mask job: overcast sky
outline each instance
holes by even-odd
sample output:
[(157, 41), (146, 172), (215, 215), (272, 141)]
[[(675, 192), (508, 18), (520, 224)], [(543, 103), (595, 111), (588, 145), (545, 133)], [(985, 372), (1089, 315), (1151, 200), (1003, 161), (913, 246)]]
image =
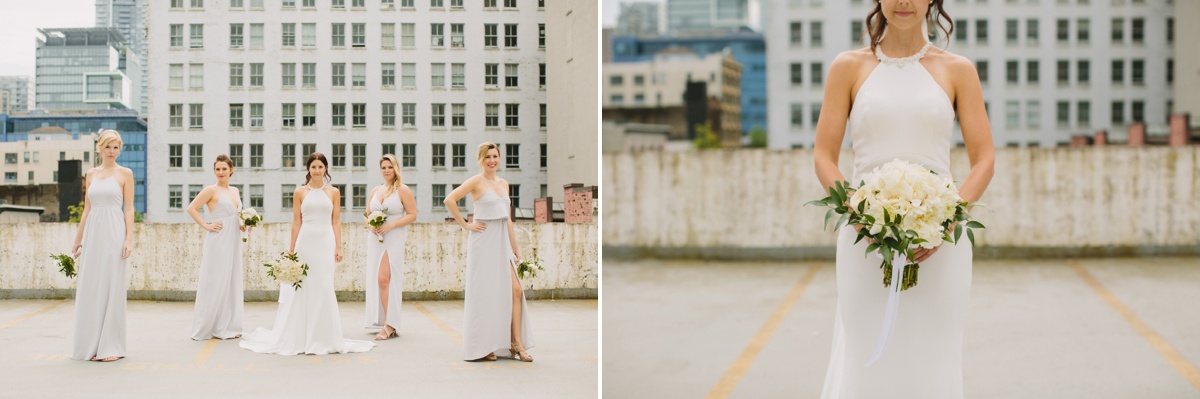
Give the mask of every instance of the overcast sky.
[(93, 27), (95, 22), (95, 0), (38, 0), (34, 1), (14, 0), (2, 0), (4, 20), (0, 25), (0, 75), (22, 75), (33, 76), (35, 72), (35, 57), (37, 28)]
[(619, 11), (619, 3), (645, 2), (663, 3), (663, 0), (602, 0), (602, 27), (611, 27), (615, 26)]

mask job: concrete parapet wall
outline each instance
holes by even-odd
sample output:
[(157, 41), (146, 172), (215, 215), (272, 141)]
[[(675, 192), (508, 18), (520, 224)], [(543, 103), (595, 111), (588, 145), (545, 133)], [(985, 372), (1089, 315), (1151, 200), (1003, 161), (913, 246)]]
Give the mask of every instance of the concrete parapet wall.
[[(537, 277), (522, 280), (529, 298), (598, 298), (598, 233), (596, 224), (519, 223), (514, 226), (524, 258), (538, 257), (544, 270)], [(134, 236), (135, 248), (128, 265), (130, 299), (192, 300), (198, 281), (198, 271), (203, 251), (203, 230), (193, 223), (178, 224), (138, 223)], [(73, 295), (76, 280), (63, 277), (49, 254), (69, 252), (78, 225), (65, 223), (29, 223), (25, 224), (0, 224), (0, 298), (59, 298)], [(402, 280), (406, 299), (461, 299), (464, 288), (467, 232), (453, 223), (418, 223), (409, 226), (405, 257), (405, 268)], [(243, 251), (244, 286), (247, 300), (271, 300), (277, 297), (277, 285), (266, 276), (263, 264), (271, 261), (288, 248), (291, 223), (272, 223), (255, 229)], [(335, 288), (342, 300), (363, 300), (366, 240), (374, 238), (359, 224), (343, 224), (343, 262), (336, 267)]]
[[(789, 150), (720, 150), (685, 152), (606, 153), (603, 158), (603, 243), (606, 257), (644, 256), (796, 259), (831, 259), (836, 233), (822, 229), (824, 209), (803, 204), (825, 195), (814, 173), (812, 149)], [(977, 233), (977, 257), (1148, 255), (1199, 255), (1200, 245), (1200, 146), (1130, 148), (1110, 146), (1095, 148), (996, 148), (995, 175), (975, 214), (988, 228)], [(958, 147), (951, 152), (952, 175), (960, 182), (970, 172), (966, 151)], [(854, 154), (846, 149), (839, 160), (843, 174), (850, 178)]]

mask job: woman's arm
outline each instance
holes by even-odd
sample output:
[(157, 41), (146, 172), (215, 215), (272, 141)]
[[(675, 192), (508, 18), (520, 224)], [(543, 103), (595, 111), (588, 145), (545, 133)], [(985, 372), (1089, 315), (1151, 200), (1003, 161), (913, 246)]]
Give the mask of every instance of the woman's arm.
[(477, 231), (484, 231), (484, 227), (479, 223), (467, 223), (462, 216), (457, 204), (457, 202), (468, 194), (474, 191), (477, 180), (478, 181), (477, 177), (471, 177), (465, 181), (462, 185), (455, 189), (444, 199), (443, 203), (454, 218), (458, 225), (466, 229)]
[(215, 224), (208, 223), (203, 220), (198, 209), (212, 199), (214, 189), (210, 186), (203, 189), (193, 200), (189, 205), (186, 211), (193, 219), (193, 220), (205, 230), (210, 232), (217, 231)]
[(135, 187), (134, 177), (131, 169), (125, 168), (121, 168), (119, 172), (124, 177), (123, 192), (124, 216), (126, 229), (125, 234), (125, 239), (122, 254), (122, 259), (126, 259), (132, 254), (132, 241), (134, 229), (135, 213), (134, 207), (135, 195), (134, 185)]
[(982, 196), (994, 174), (994, 145), (977, 70), (972, 63), (964, 57), (954, 61), (952, 68), (955, 72), (956, 109), (971, 168), (969, 173), (959, 188), (959, 194), (965, 202), (977, 202)]
[(401, 187), (399, 193), (406, 215), (399, 219), (390, 223), (388, 229), (403, 227), (415, 222), (418, 212), (415, 202), (415, 198), (411, 190), (406, 187)]
[[(506, 224), (507, 226), (509, 239), (512, 251), (514, 255), (519, 263), (521, 258), (520, 251), (515, 234), (513, 219), (511, 213)], [(505, 192), (510, 193), (509, 189), (509, 185), (507, 181), (504, 181)], [(512, 211), (510, 207), (510, 214)]]
[[(86, 195), (84, 195), (84, 206), (79, 223), (77, 228), (77, 232), (72, 249), (72, 255), (77, 258), (80, 254), (80, 250), (83, 234), (88, 217), (90, 213), (90, 201)], [(93, 174), (94, 168), (85, 173), (84, 186), (87, 187), (87, 183)]]
[(341, 238), (342, 229), (342, 225), (340, 221), (340, 199), (340, 191), (334, 187), (330, 187), (331, 192), (330, 193), (332, 204), (334, 204), (331, 219), (331, 223), (333, 227), (335, 242), (335, 262), (342, 262), (342, 242)]
[(309, 190), (302, 187), (295, 189), (293, 197), (293, 220), (290, 237), (289, 253), (295, 253), (295, 247), (302, 221), (301, 210), (301, 206), (304, 196)]
[(860, 63), (851, 52), (843, 52), (837, 56), (830, 66), (825, 86), (824, 97), (817, 126), (814, 147), (814, 164), (817, 176), (823, 188), (827, 190), (837, 182), (846, 180), (837, 166), (843, 141), (849, 112), (852, 104), (851, 93), (857, 78)]

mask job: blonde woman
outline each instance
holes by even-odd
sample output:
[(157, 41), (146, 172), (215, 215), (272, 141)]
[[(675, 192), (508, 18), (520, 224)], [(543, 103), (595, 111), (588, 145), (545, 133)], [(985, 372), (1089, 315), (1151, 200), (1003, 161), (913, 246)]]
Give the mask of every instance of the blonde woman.
[(72, 359), (109, 362), (118, 360), (126, 356), (126, 293), (127, 289), (126, 266), (133, 247), (134, 195), (134, 179), (132, 171), (115, 163), (123, 144), (120, 134), (114, 130), (103, 130), (97, 141), (96, 148), (102, 161), (100, 166), (90, 169), (84, 177), (87, 188), (83, 210), (72, 251), (73, 256), (79, 259), (79, 276), (75, 302), (75, 326)]
[[(246, 230), (237, 214), (242, 209), (238, 189), (230, 186), (229, 181), (235, 170), (230, 156), (221, 153), (214, 163), (214, 173), (218, 182), (203, 189), (189, 205), (187, 209), (188, 214), (206, 231), (203, 256), (201, 260), (191, 336), (192, 340), (206, 340), (211, 338), (226, 339), (241, 337), (243, 309), (242, 243), (238, 230)], [(198, 211), (203, 206), (207, 206), (212, 222), (205, 222)]]
[[(525, 362), (534, 361), (525, 350), (533, 347), (525, 298), (516, 274), (516, 266), (520, 260), (520, 251), (517, 244), (510, 215), (509, 183), (496, 175), (500, 157), (498, 145), (486, 141), (478, 147), (478, 159), (482, 171), (467, 180), (445, 198), (444, 203), (459, 225), (470, 231), (468, 239), (464, 320), (464, 359), (468, 361), (493, 361), (498, 354)], [(472, 196), (474, 203), (474, 223), (464, 221), (456, 202), (468, 194)]]
[[(366, 296), (366, 328), (380, 328), (375, 340), (385, 340), (398, 336), (397, 329), (399, 325), (402, 299), (404, 260), (407, 226), (417, 219), (417, 211), (413, 193), (403, 182), (396, 158), (391, 154), (385, 154), (379, 162), (384, 184), (376, 187), (369, 194), (368, 213), (381, 211), (387, 214), (387, 221), (378, 228), (372, 227), (364, 216), (364, 223), (373, 236), (367, 240), (367, 255), (368, 263), (365, 268)], [(376, 237), (383, 237), (383, 242), (379, 241)]]

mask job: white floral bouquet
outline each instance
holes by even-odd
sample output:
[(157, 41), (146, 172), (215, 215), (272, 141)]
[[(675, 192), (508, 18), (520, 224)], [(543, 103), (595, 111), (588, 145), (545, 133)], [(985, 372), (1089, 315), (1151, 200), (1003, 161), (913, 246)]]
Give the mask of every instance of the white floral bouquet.
[(263, 266), (268, 268), (267, 275), (280, 283), (286, 284), (290, 284), (297, 290), (301, 288), (301, 284), (307, 273), (308, 269), (308, 265), (301, 262), (295, 253), (290, 254), (283, 252), (278, 260), (273, 264), (264, 264)]
[[(840, 181), (829, 189), (830, 196), (808, 203), (830, 208), (825, 217), (825, 225), (836, 214), (842, 214), (833, 227), (845, 224), (860, 227), (855, 244), (867, 237), (871, 241), (866, 250), (867, 254), (877, 251), (882, 260), (884, 287), (891, 287), (893, 261), (896, 255), (903, 255), (906, 262), (911, 262), (913, 252), (917, 247), (932, 249), (942, 241), (957, 243), (965, 229), (969, 240), (974, 245), (973, 229), (983, 229), (984, 225), (971, 219), (967, 209), (977, 204), (963, 201), (953, 181), (914, 163), (896, 159), (875, 169), (864, 177), (856, 189)], [(919, 264), (909, 263), (901, 275), (900, 290), (906, 290), (917, 284)], [(953, 227), (953, 236), (949, 231)]]
[[(375, 228), (379, 228), (386, 222), (388, 217), (386, 207), (385, 209), (378, 211), (373, 212), (367, 215), (368, 224)], [(383, 236), (378, 236), (378, 242), (383, 242), (384, 240)]]
[(517, 266), (517, 274), (520, 279), (524, 279), (527, 275), (531, 277), (536, 277), (538, 271), (542, 271), (544, 270), (540, 264), (540, 260), (535, 257), (532, 260), (528, 259), (523, 259)]
[[(258, 225), (258, 223), (262, 221), (262, 217), (252, 208), (246, 208), (238, 212), (238, 216), (246, 227), (254, 227)], [(247, 243), (248, 235), (248, 231), (243, 231), (242, 236), (242, 241)]]
[(77, 275), (74, 258), (66, 254), (52, 254), (49, 258), (56, 260), (60, 270), (66, 277), (71, 278)]

